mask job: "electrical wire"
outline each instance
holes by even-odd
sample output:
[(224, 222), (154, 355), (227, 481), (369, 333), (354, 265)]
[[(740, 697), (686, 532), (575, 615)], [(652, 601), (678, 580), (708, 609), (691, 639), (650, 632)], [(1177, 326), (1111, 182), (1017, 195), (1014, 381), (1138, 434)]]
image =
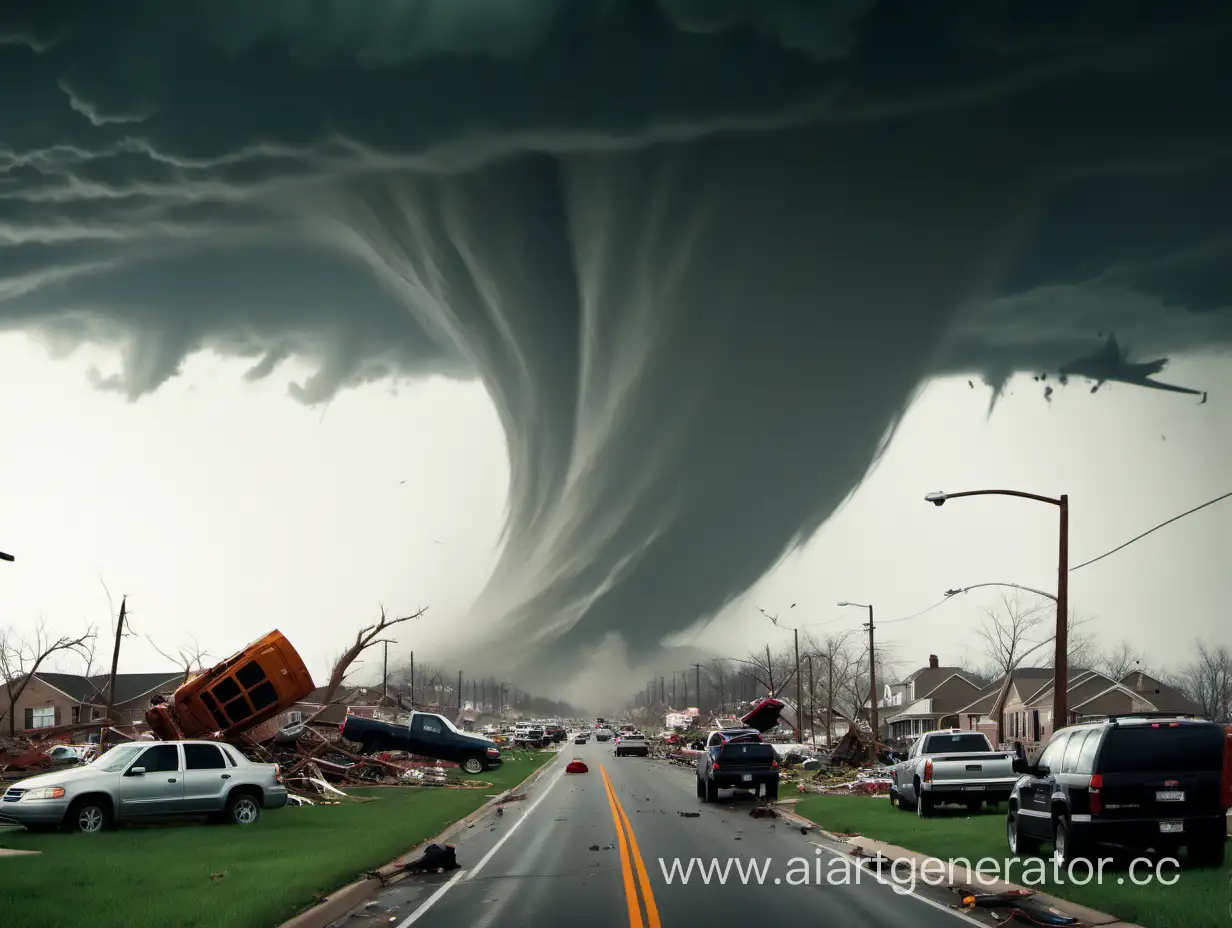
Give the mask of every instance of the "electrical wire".
[(1096, 557), (1069, 568), (1071, 572), (1099, 561), (1121, 550), (1153, 533), (1159, 529), (1228, 498), (1232, 497), (1232, 490), (1158, 524), (1112, 549)]

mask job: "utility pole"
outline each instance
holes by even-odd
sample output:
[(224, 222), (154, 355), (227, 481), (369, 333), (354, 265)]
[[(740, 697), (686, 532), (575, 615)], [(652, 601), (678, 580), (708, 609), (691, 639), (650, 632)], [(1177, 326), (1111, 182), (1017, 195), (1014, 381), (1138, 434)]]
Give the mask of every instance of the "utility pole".
[(659, 682), (659, 703), (666, 703), (666, 696), (665, 677), (660, 675)]
[(773, 664), (771, 656), (770, 645), (765, 645), (766, 663), (770, 692), (766, 695), (773, 697), (775, 694), (775, 690), (773, 672)]
[(410, 653), (409, 671), (410, 670), (410, 699), (412, 710), (416, 705), (415, 674), (415, 660), (413, 649)]
[(463, 672), (459, 669), (458, 674), (457, 705), (457, 709), (460, 714), (462, 706)]
[(801, 744), (802, 738), (801, 719), (802, 707), (800, 661), (798, 628), (793, 629), (795, 658), (796, 698), (796, 742)]
[(816, 740), (815, 733), (816, 723), (813, 665), (813, 656), (810, 652), (806, 657), (809, 678), (808, 691), (808, 703), (809, 709), (808, 716), (810, 724), (810, 738), (812, 746), (816, 748)]
[(879, 735), (878, 700), (877, 694), (873, 607), (868, 605), (869, 619), (867, 626), (869, 637), (870, 680), (870, 698), (871, 702), (870, 711), (872, 730), (872, 763), (876, 763), (877, 744)]
[(1067, 690), (1068, 686), (1068, 557), (1069, 513), (1067, 493), (1058, 498), (1060, 520), (1059, 529), (1059, 553), (1054, 666), (1053, 732), (1068, 724)]
[(720, 717), (726, 717), (726, 681), (723, 675), (723, 664), (720, 662), (716, 662), (717, 672), (719, 676), (719, 688), (720, 710)]
[(687, 686), (687, 669), (680, 672), (682, 691), (682, 709), (687, 709), (689, 700)]
[(381, 701), (383, 706), (388, 699), (388, 651), (389, 641), (383, 642), (383, 673), (382, 696)]
[(832, 749), (833, 745), (832, 731), (833, 727), (833, 688), (834, 684), (833, 671), (833, 658), (834, 654), (833, 641), (831, 640), (828, 645), (827, 702), (827, 729), (826, 733), (827, 747)]
[(672, 706), (673, 710), (678, 709), (676, 682), (676, 674), (673, 672), (672, 699)]
[[(119, 612), (107, 693), (107, 700), (105, 717), (104, 721), (111, 725), (115, 698), (115, 687), (121, 643), (127, 616), (126, 607), (126, 596), (123, 596)], [(100, 727), (98, 754), (100, 755), (105, 751), (106, 745), (107, 726)]]
[(701, 667), (700, 663), (696, 663), (692, 666), (695, 668), (695, 684), (696, 698), (699, 704), (698, 708), (700, 714), (702, 707), (700, 680), (700, 673)]

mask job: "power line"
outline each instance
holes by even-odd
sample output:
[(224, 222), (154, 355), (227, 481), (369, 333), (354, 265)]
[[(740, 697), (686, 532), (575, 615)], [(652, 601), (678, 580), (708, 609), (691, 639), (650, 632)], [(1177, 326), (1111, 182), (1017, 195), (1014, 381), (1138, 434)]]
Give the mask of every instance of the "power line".
[(1094, 563), (1120, 551), (1139, 540), (1170, 524), (1232, 496), (1232, 490), (1158, 524), (1112, 549), (1096, 557), (1070, 568), (1071, 572)]

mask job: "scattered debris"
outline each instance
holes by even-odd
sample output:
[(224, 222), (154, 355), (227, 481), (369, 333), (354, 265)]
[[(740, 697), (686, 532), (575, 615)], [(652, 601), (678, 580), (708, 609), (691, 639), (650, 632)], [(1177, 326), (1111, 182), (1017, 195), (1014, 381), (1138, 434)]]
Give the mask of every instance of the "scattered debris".
[(456, 848), (452, 845), (443, 845), (435, 843), (429, 843), (424, 849), (421, 857), (417, 860), (404, 864), (401, 870), (406, 873), (425, 873), (451, 871), (459, 868), (456, 858)]
[(212, 881), (217, 881), (226, 878), (228, 871), (222, 871), (222, 872), (210, 874), (208, 878)]
[(690, 812), (680, 811), (678, 813), (679, 816), (687, 818), (698, 818), (700, 815), (700, 813), (695, 811)]
[(1034, 891), (1026, 889), (1018, 889), (1000, 893), (979, 893), (964, 887), (952, 887), (960, 896), (960, 902), (952, 907), (959, 910), (969, 910), (973, 908), (1006, 909), (1010, 910), (1010, 919), (1016, 917), (1036, 925), (1053, 926), (1071, 926), (1077, 928), (1083, 924), (1077, 918), (1066, 914), (1033, 898)]
[(778, 814), (774, 809), (767, 807), (755, 807), (749, 811), (750, 817), (757, 818), (778, 818)]

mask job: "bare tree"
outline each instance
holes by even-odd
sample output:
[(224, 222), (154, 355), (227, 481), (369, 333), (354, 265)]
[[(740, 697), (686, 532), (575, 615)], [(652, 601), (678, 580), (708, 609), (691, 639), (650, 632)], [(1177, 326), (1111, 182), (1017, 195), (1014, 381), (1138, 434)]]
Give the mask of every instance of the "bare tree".
[(82, 657), (91, 640), (97, 637), (95, 629), (91, 626), (85, 634), (76, 637), (65, 635), (54, 638), (41, 620), (30, 637), (24, 638), (11, 629), (0, 632), (0, 675), (5, 683), (9, 736), (16, 734), (16, 705), (32, 678), (44, 663), (62, 654), (71, 653)]
[(336, 693), (351, 674), (353, 665), (367, 649), (390, 640), (381, 636), (394, 626), (419, 618), (427, 611), (424, 607), (412, 614), (390, 619), (381, 605), (379, 620), (358, 630), (353, 642), (335, 661), (322, 701), (326, 706), (330, 705)]
[(985, 644), (985, 655), (998, 671), (998, 676), (1008, 674), (1017, 667), (1043, 644), (1038, 638), (1046, 618), (1045, 598), (1039, 597), (1033, 602), (1024, 602), (1018, 592), (1011, 594), (1001, 593), (999, 606), (985, 609), (977, 632)]
[(733, 675), (730, 661), (722, 657), (709, 660), (703, 669), (703, 676), (712, 695), (711, 706), (712, 711), (716, 709), (724, 713), (731, 702), (729, 698), (729, 689)]
[(1099, 653), (1092, 663), (1091, 668), (1099, 671), (1114, 680), (1119, 681), (1134, 671), (1146, 668), (1145, 653), (1137, 649), (1127, 640), (1122, 640), (1119, 644), (1106, 652)]
[(1181, 690), (1199, 706), (1203, 716), (1214, 721), (1225, 724), (1232, 722), (1232, 652), (1225, 645), (1211, 646), (1202, 641), (1197, 641), (1197, 657), (1182, 668), (1176, 677), (1176, 682)]
[(182, 683), (186, 683), (192, 678), (206, 669), (206, 660), (213, 662), (214, 658), (202, 648), (195, 638), (190, 638), (189, 643), (180, 647), (173, 653), (166, 652), (159, 648), (151, 636), (146, 635), (146, 640), (154, 650), (171, 663), (183, 670)]
[(742, 663), (752, 680), (761, 691), (760, 696), (776, 695), (783, 690), (794, 677), (795, 664), (793, 653), (787, 649), (775, 655), (767, 644), (762, 651), (751, 651), (746, 659)]

